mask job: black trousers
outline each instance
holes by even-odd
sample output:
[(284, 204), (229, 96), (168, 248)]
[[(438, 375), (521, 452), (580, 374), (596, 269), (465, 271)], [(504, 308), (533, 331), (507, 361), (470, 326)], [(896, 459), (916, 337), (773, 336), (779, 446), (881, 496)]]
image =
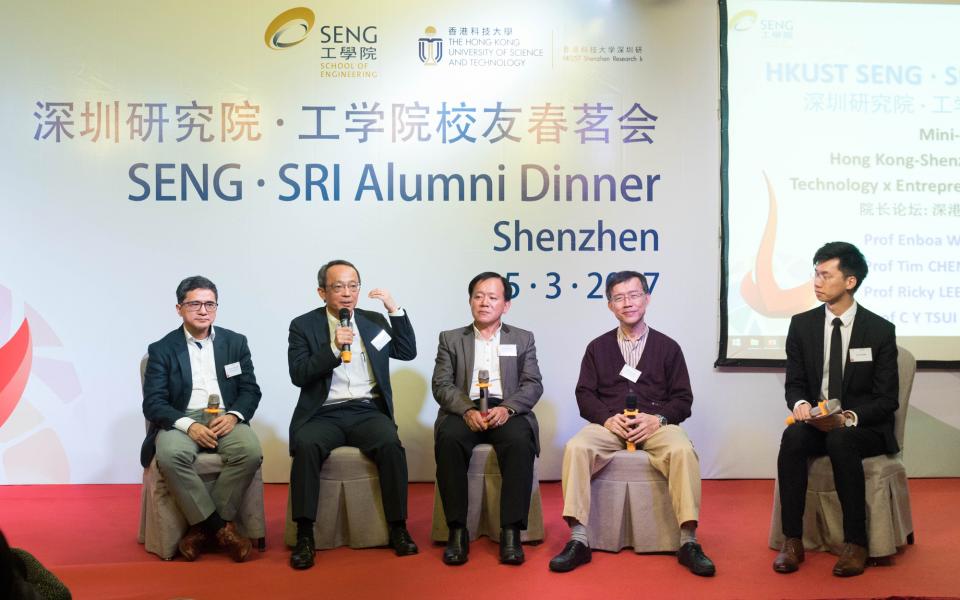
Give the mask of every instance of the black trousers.
[(473, 449), (478, 443), (488, 443), (494, 446), (502, 478), (500, 505), (500, 527), (513, 526), (526, 530), (532, 489), (533, 469), (536, 447), (532, 429), (528, 421), (520, 416), (510, 417), (503, 426), (480, 432), (472, 432), (461, 417), (449, 416), (440, 423), (435, 439), (436, 478), (448, 526), (465, 526), (467, 517), (468, 501), (467, 473)]
[(885, 443), (882, 435), (874, 431), (859, 427), (841, 427), (825, 433), (806, 423), (797, 423), (786, 428), (783, 433), (778, 459), (778, 470), (783, 534), (788, 537), (802, 538), (802, 522), (808, 478), (808, 458), (829, 455), (832, 464), (834, 479), (843, 515), (844, 541), (867, 547), (865, 493), (865, 485), (862, 459), (885, 453)]
[(406, 520), (407, 513), (407, 497), (408, 475), (405, 452), (398, 437), (396, 424), (373, 404), (356, 401), (350, 401), (344, 404), (322, 407), (314, 417), (295, 433), (290, 489), (293, 519), (316, 520), (318, 505), (320, 469), (332, 450), (345, 445), (354, 446), (377, 464), (385, 517), (388, 523)]

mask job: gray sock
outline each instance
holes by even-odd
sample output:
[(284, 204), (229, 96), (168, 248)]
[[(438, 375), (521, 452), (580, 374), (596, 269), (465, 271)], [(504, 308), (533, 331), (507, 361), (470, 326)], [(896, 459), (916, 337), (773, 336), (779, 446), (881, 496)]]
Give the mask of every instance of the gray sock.
[(578, 522), (571, 525), (571, 532), (570, 539), (573, 541), (578, 541), (589, 547), (589, 545), (586, 527)]
[(681, 527), (680, 536), (680, 543), (681, 547), (687, 543), (691, 542), (695, 543), (697, 542), (696, 533), (696, 525), (686, 525)]

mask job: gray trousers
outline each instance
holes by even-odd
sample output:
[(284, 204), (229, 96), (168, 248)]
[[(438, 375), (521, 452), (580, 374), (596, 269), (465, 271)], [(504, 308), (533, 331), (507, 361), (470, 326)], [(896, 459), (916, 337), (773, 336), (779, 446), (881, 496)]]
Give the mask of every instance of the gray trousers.
[[(234, 520), (245, 492), (262, 461), (262, 450), (257, 436), (246, 423), (238, 423), (230, 433), (219, 439), (216, 450), (224, 465), (210, 492), (194, 468), (194, 463), (201, 449), (188, 435), (177, 429), (160, 431), (156, 439), (156, 460), (162, 475), (190, 525), (200, 523), (216, 512), (226, 521)], [(200, 411), (190, 411), (186, 415), (200, 421)]]

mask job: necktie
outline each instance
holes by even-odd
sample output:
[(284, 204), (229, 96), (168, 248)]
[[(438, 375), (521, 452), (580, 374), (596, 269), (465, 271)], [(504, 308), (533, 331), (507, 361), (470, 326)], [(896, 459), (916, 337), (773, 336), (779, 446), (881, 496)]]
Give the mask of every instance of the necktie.
[(843, 366), (842, 353), (842, 341), (840, 328), (842, 324), (841, 318), (834, 318), (832, 322), (833, 328), (831, 336), (828, 376), (828, 393), (829, 399), (840, 399), (841, 395)]

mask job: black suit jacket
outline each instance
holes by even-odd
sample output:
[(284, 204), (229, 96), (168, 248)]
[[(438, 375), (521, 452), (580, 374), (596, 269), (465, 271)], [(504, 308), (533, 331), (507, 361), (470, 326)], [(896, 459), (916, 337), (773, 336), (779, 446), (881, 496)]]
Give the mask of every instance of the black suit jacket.
[[(171, 430), (176, 420), (185, 416), (193, 387), (192, 373), (186, 339), (183, 327), (179, 327), (148, 347), (148, 360), (143, 381), (143, 414), (150, 423), (141, 450), (141, 464), (147, 468), (155, 453), (155, 438), (160, 429)], [(224, 409), (238, 411), (248, 423), (257, 409), (261, 396), (261, 391), (256, 381), (251, 356), (245, 336), (221, 327), (216, 327), (213, 345), (216, 372)], [(224, 366), (238, 362), (242, 373), (228, 378)]]
[[(325, 402), (329, 393), (333, 370), (343, 362), (332, 350), (326, 307), (322, 306), (296, 318), (290, 323), (288, 343), (288, 365), (292, 383), (300, 388), (299, 399), (291, 420), (289, 436), (291, 454), (296, 433), (316, 412)], [(394, 414), (389, 369), (389, 357), (407, 361), (416, 358), (416, 343), (414, 331), (406, 311), (403, 316), (390, 317), (389, 322), (379, 313), (355, 308), (353, 317), (369, 358), (376, 381), (375, 392), (378, 396), (374, 401), (377, 407), (393, 420)], [(386, 331), (391, 339), (378, 351), (371, 342), (381, 331)]]
[[(872, 361), (850, 362), (849, 353), (845, 358), (841, 397), (843, 409), (855, 412), (858, 418), (858, 426), (872, 429), (884, 436), (888, 454), (900, 451), (894, 433), (895, 412), (898, 407), (899, 381), (895, 325), (858, 304), (848, 348), (871, 348)], [(787, 406), (792, 410), (797, 401), (803, 399), (815, 405), (820, 398), (824, 360), (824, 333), (825, 305), (794, 316), (791, 321), (786, 342), (787, 357), (785, 391)]]

